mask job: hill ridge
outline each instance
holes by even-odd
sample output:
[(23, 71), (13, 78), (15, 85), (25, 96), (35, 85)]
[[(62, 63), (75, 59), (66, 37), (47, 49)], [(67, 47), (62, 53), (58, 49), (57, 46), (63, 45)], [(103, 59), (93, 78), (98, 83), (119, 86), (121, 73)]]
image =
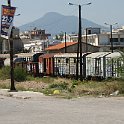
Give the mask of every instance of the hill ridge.
[[(34, 28), (35, 27), (37, 27), (39, 29), (45, 29), (47, 33), (56, 34), (63, 32), (71, 33), (73, 32), (77, 33), (78, 31), (78, 17), (74, 16), (70, 15), (72, 16), (63, 15), (56, 12), (49, 12), (47, 13), (38, 19), (36, 19), (36, 20), (29, 23), (23, 25), (19, 27), (21, 31), (30, 30)], [(105, 29), (106, 27), (99, 25), (87, 19), (82, 18), (82, 25), (83, 29), (84, 29), (88, 27), (94, 27), (103, 28)]]

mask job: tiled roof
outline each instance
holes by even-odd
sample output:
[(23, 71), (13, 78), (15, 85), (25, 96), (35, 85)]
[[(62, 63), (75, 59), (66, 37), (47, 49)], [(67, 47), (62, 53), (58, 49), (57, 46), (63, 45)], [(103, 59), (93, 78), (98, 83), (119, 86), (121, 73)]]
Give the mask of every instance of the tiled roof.
[[(62, 43), (52, 46), (49, 47), (44, 50), (57, 50), (61, 49), (65, 47), (65, 43)], [(78, 42), (66, 42), (66, 45), (67, 47), (73, 45), (77, 43)]]
[(42, 55), (39, 57), (44, 58), (50, 58), (54, 56), (56, 54), (52, 53), (48, 54), (50, 53), (46, 54), (48, 53)]

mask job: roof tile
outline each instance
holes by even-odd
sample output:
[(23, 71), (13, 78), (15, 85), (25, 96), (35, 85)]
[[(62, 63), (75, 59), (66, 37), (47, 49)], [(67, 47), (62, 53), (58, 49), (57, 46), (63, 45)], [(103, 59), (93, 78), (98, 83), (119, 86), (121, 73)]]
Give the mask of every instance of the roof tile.
[[(51, 46), (45, 49), (46, 50), (57, 50), (61, 49), (65, 47), (65, 41), (64, 43), (56, 44), (58, 45)], [(67, 47), (73, 45), (77, 43), (78, 42), (66, 42), (66, 45)]]

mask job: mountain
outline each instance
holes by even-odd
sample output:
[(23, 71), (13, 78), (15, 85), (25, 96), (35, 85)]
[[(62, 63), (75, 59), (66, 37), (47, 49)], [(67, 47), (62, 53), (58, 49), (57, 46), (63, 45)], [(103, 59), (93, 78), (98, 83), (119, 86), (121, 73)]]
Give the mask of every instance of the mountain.
[[(52, 35), (57, 34), (62, 32), (66, 32), (69, 33), (76, 32), (77, 34), (78, 30), (78, 17), (74, 16), (65, 16), (55, 12), (50, 12), (46, 14), (42, 17), (32, 22), (26, 24), (19, 27), (21, 31), (29, 30), (35, 27), (37, 27), (39, 29), (45, 29), (47, 33), (54, 34)], [(104, 28), (104, 29), (107, 27), (104, 27), (93, 22), (83, 18), (82, 20), (82, 24), (83, 28), (84, 29), (88, 27), (93, 27)]]

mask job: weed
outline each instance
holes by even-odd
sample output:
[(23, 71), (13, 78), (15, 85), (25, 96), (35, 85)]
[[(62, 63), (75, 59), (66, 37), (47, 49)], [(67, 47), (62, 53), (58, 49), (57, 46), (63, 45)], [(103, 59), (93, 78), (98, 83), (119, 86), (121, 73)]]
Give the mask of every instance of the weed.
[(55, 83), (51, 84), (50, 83), (49, 88), (53, 88), (61, 90), (65, 90), (69, 87), (66, 87), (69, 85), (65, 82), (61, 83), (57, 83), (59, 84)]
[(45, 89), (41, 91), (46, 95), (48, 95), (53, 94), (53, 90), (48, 88)]
[(6, 66), (0, 69), (0, 78), (1, 80), (10, 79), (10, 67), (8, 66)]
[(10, 89), (10, 85), (5, 83), (0, 83), (0, 88), (5, 89)]

